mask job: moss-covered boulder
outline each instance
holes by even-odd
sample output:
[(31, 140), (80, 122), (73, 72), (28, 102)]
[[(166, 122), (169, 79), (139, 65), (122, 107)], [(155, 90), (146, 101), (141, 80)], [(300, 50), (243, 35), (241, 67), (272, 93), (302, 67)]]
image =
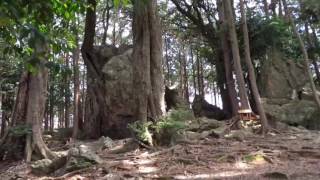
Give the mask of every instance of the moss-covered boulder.
[(277, 103), (275, 99), (271, 100), (273, 101), (266, 101), (264, 104), (265, 110), (268, 117), (271, 120), (283, 122), (290, 125), (294, 125), (296, 126), (300, 125), (305, 127), (309, 129), (320, 129), (320, 111), (319, 111), (315, 102), (306, 100), (298, 100), (288, 101), (287, 103), (283, 104)]

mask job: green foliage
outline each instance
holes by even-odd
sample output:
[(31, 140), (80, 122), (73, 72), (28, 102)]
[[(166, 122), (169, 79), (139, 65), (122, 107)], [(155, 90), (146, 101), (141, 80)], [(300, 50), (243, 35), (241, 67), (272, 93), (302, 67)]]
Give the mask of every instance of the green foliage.
[(172, 110), (172, 111), (168, 113), (168, 115), (163, 117), (154, 123), (150, 122), (143, 123), (139, 121), (129, 125), (129, 128), (134, 132), (138, 139), (151, 145), (157, 144), (160, 145), (169, 145), (174, 137), (179, 134), (179, 132), (186, 128), (186, 121), (194, 119), (193, 113), (189, 110), (184, 108), (180, 108), (178, 109)]
[(11, 136), (17, 137), (21, 137), (29, 134), (32, 134), (32, 127), (29, 125), (19, 125), (12, 127), (9, 132)]
[[(251, 51), (253, 59), (260, 59), (265, 56), (269, 48), (275, 48), (279, 49), (286, 54), (286, 56), (293, 58), (297, 58), (300, 54), (298, 53), (299, 47), (297, 41), (290, 30), (290, 25), (282, 19), (275, 17), (268, 19), (262, 18), (258, 13), (248, 17), (250, 17), (248, 21), (250, 44)], [(239, 38), (242, 39), (244, 38)]]
[(150, 128), (152, 124), (152, 122), (145, 122), (137, 121), (133, 123), (128, 125), (130, 129), (134, 132), (136, 136), (140, 141), (148, 143), (149, 145), (153, 145), (152, 136), (151, 131), (150, 133)]
[(58, 0), (48, 0), (50, 1), (34, 0), (29, 1), (21, 0), (4, 0), (0, 2), (0, 39), (6, 42), (6, 47), (2, 52), (6, 55), (13, 55), (16, 57), (20, 57), (26, 61), (25, 65), (28, 71), (36, 74), (39, 63), (41, 66), (41, 61), (46, 60), (49, 58), (53, 58), (56, 54), (64, 50), (69, 50), (75, 47), (75, 38), (73, 33), (74, 26), (72, 26), (77, 17), (77, 14), (85, 12), (84, 0), (66, 0), (62, 1)]

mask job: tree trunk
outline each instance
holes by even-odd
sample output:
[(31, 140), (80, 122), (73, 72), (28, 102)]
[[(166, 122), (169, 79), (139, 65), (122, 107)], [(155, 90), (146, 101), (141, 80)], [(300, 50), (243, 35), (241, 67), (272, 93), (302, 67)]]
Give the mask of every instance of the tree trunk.
[(186, 56), (186, 51), (184, 46), (182, 46), (182, 54), (180, 51), (179, 53), (180, 73), (180, 91), (181, 97), (183, 97), (184, 100), (188, 105), (189, 101), (188, 82), (188, 77), (187, 70), (186, 65), (187, 67)]
[(5, 122), (3, 117), (2, 102), (2, 95), (3, 97), (1, 90), (0, 88), (0, 117), (1, 115), (0, 124), (1, 122), (0, 131), (0, 139), (3, 135), (5, 127), (3, 126), (5, 126)]
[(241, 63), (239, 49), (237, 36), (235, 26), (235, 22), (232, 11), (232, 5), (229, 0), (226, 0), (222, 2), (224, 2), (225, 14), (228, 25), (230, 41), (231, 41), (231, 46), (234, 63), (234, 68), (236, 75), (239, 91), (240, 100), (241, 104), (241, 109), (249, 109), (248, 97), (247, 96), (246, 90)]
[(65, 67), (66, 69), (64, 86), (64, 96), (65, 100), (64, 105), (65, 112), (64, 117), (65, 128), (69, 128), (70, 122), (70, 90), (70, 76), (68, 71), (69, 69), (69, 56), (67, 52), (65, 59)]
[(184, 94), (184, 98), (187, 104), (189, 104), (189, 88), (188, 77), (189, 77), (187, 69), (187, 62), (186, 49), (183, 49), (183, 60), (182, 58), (183, 64), (183, 69), (184, 75), (183, 73), (183, 78), (184, 82), (183, 80)]
[(48, 76), (48, 72), (45, 68), (40, 66), (37, 74), (28, 73), (28, 103), (26, 109), (26, 123), (32, 125), (32, 137), (29, 135), (27, 135), (26, 148), (26, 160), (27, 162), (31, 161), (31, 157), (33, 149), (31, 144), (34, 144), (36, 149), (35, 150), (41, 154), (43, 158), (53, 159), (57, 156), (47, 147), (42, 138), (42, 130), (41, 130), (45, 107)]
[(133, 94), (135, 99), (136, 105), (136, 119), (143, 122), (147, 122), (148, 118), (148, 97), (151, 93), (150, 67), (150, 35), (148, 15), (148, 7), (141, 1), (134, 1), (134, 5), (133, 28), (133, 43), (134, 47), (133, 52), (133, 81), (134, 87)]
[(79, 66), (79, 57), (80, 51), (78, 41), (78, 34), (76, 34), (76, 47), (73, 51), (73, 62), (74, 80), (74, 101), (73, 106), (74, 110), (73, 115), (73, 129), (72, 136), (75, 140), (77, 138), (79, 130), (79, 120), (80, 116), (79, 116), (80, 98), (80, 85)]
[(164, 95), (162, 71), (162, 53), (161, 30), (156, 10), (156, 0), (146, 2), (138, 1), (134, 1), (133, 31), (133, 42), (134, 46), (133, 51), (133, 69), (134, 89), (133, 93), (137, 107), (136, 108), (136, 119), (145, 122), (150, 118), (157, 119), (161, 116), (164, 111)]
[(192, 67), (192, 75), (194, 90), (194, 95), (198, 94), (197, 93), (197, 89), (196, 78), (196, 69), (195, 71), (196, 67), (195, 68), (196, 64), (194, 61), (194, 56), (192, 47), (191, 45), (190, 50), (191, 61)]
[(107, 0), (106, 2), (106, 6), (103, 11), (102, 16), (103, 30), (102, 45), (106, 45), (107, 35), (108, 30), (109, 26), (110, 15), (110, 11), (112, 7), (109, 3), (110, 3), (110, 0)]
[(234, 79), (233, 76), (232, 68), (231, 55), (230, 48), (231, 50), (230, 44), (228, 40), (227, 23), (227, 21), (225, 15), (225, 13), (222, 2), (221, 0), (218, 3), (218, 7), (219, 19), (221, 22), (221, 28), (220, 26), (221, 32), (220, 39), (222, 48), (222, 52), (224, 61), (226, 85), (228, 93), (228, 97), (230, 102), (231, 107), (228, 108), (231, 109), (230, 113), (233, 116), (237, 115), (238, 111), (239, 102), (238, 102)]
[(165, 85), (171, 86), (171, 69), (169, 61), (170, 61), (169, 58), (168, 51), (169, 45), (168, 40), (166, 35), (165, 37), (165, 50), (166, 66), (167, 71), (166, 78), (167, 84)]
[(48, 101), (49, 105), (49, 117), (50, 127), (50, 131), (53, 131), (54, 127), (54, 115), (55, 117), (54, 110), (54, 90), (53, 81), (53, 77), (51, 76), (54, 76), (50, 74), (49, 77), (50, 81), (49, 79), (49, 97)]
[(87, 89), (85, 110), (84, 125), (84, 133), (86, 137), (91, 138), (96, 138), (100, 137), (103, 130), (102, 128), (106, 125), (102, 123), (108, 123), (108, 111), (105, 100), (105, 88), (103, 75), (101, 67), (103, 67), (104, 63), (99, 61), (94, 52), (94, 47), (93, 49), (95, 32), (96, 20), (96, 0), (88, 0), (88, 3), (91, 7), (87, 9), (85, 24), (85, 31), (84, 38), (81, 50), (84, 62), (87, 68)]
[(269, 18), (269, 8), (268, 1), (267, 0), (263, 0), (264, 12), (267, 19)]
[(149, 3), (148, 11), (149, 15), (150, 41), (151, 40), (150, 46), (151, 52), (151, 58), (150, 62), (151, 74), (152, 96), (155, 106), (155, 113), (152, 117), (157, 119), (161, 116), (162, 116), (165, 111), (165, 107), (164, 94), (165, 91), (164, 84), (162, 66), (163, 65), (162, 54), (162, 31), (158, 14), (157, 7), (157, 0), (153, 0), (152, 3)]
[(314, 39), (313, 40), (309, 32), (309, 27), (308, 23), (305, 23), (305, 30), (308, 44), (308, 48), (309, 46), (308, 52), (310, 56), (312, 63), (314, 67), (317, 79), (317, 83), (320, 84), (320, 74), (319, 67), (317, 61), (315, 52), (316, 52), (317, 47), (316, 43), (317, 45), (317, 39), (316, 35)]
[[(288, 8), (285, 8), (286, 11), (285, 12), (286, 16), (292, 27), (294, 35), (295, 35), (298, 40), (300, 48), (301, 52), (302, 51), (304, 59), (304, 65), (306, 70), (308, 74), (309, 80), (315, 101), (319, 109), (320, 109), (320, 99), (318, 94), (317, 91), (315, 84), (313, 80), (313, 76), (309, 66), (310, 66), (309, 59), (309, 57), (303, 41), (297, 29), (292, 17), (291, 13)], [(284, 0), (283, 1), (284, 6), (286, 3), (286, 1)]]
[(250, 52), (250, 46), (248, 33), (246, 15), (244, 7), (244, 4), (243, 0), (240, 0), (241, 21), (244, 39), (245, 57), (246, 64), (248, 68), (249, 79), (251, 87), (252, 92), (258, 112), (259, 113), (262, 127), (262, 133), (264, 134), (268, 131), (269, 127), (267, 118), (263, 107), (261, 103), (260, 95), (258, 89), (256, 81), (256, 78)]
[(204, 98), (203, 89), (201, 73), (201, 59), (199, 55), (199, 53), (197, 50), (196, 57), (196, 62), (197, 72), (196, 70), (197, 74), (198, 89), (199, 95), (203, 98)]

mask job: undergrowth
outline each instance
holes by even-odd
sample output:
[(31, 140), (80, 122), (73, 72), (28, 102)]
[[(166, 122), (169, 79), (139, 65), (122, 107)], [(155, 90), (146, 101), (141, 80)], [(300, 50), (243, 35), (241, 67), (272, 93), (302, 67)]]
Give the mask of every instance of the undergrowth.
[(151, 122), (149, 121), (144, 123), (140, 121), (138, 121), (129, 125), (129, 127), (135, 134), (138, 140), (152, 146), (157, 145), (170, 145), (172, 141), (173, 138), (186, 128), (187, 124), (187, 121), (190, 120), (194, 119), (193, 112), (186, 108), (179, 108), (177, 109), (170, 110), (166, 116), (164, 116), (157, 121), (155, 122)]

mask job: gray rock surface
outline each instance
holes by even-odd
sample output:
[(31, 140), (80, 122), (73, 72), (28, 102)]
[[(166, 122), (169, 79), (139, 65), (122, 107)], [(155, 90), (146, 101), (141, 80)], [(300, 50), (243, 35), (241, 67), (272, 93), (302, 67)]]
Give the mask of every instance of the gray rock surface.
[(264, 60), (264, 64), (262, 64), (260, 75), (258, 81), (259, 88), (261, 96), (267, 98), (272, 98), (281, 99), (279, 98), (288, 99), (293, 99), (297, 98), (297, 93), (302, 90), (308, 81), (307, 73), (304, 68), (302, 63), (295, 62), (294, 60), (287, 59), (282, 53), (276, 50), (272, 50), (268, 55), (268, 59)]
[[(280, 121), (291, 125), (301, 125), (307, 128), (318, 129), (320, 129), (320, 113), (315, 103), (316, 102), (305, 100), (294, 100), (292, 101), (287, 102), (289, 103), (279, 105), (279, 103), (275, 103), (273, 104), (269, 102), (270, 103), (264, 103), (265, 110), (268, 118), (272, 120)], [(272, 100), (275, 101), (277, 100)]]

